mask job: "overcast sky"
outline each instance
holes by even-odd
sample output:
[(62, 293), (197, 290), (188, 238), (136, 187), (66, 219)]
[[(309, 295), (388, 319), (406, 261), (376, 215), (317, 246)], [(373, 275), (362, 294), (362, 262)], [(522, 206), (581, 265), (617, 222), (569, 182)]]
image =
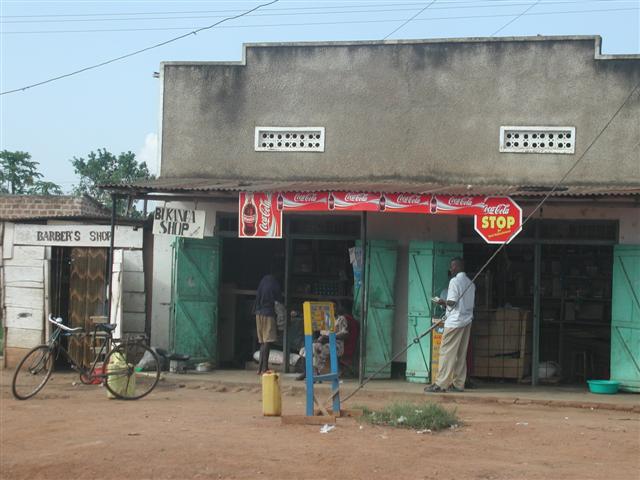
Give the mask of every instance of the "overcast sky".
[[(111, 64), (27, 90), (0, 96), (0, 149), (28, 151), (38, 163), (46, 179), (60, 184), (67, 192), (77, 181), (69, 160), (102, 147), (114, 152), (132, 151), (156, 171), (159, 104), (159, 83), (153, 76), (161, 61), (179, 60), (194, 61), (240, 60), (242, 44), (248, 42), (316, 41), (333, 40), (379, 40), (390, 34), (389, 39), (541, 35), (602, 35), (604, 53), (617, 54), (640, 53), (640, 0), (440, 0), (433, 1), (399, 0), (328, 0), (302, 1), (281, 0), (250, 14), (159, 48)], [(270, 1), (134, 1), (124, 0), (102, 1), (0, 1), (0, 49), (1, 59), (0, 88), (2, 92), (23, 87), (133, 52), (216, 22)]]

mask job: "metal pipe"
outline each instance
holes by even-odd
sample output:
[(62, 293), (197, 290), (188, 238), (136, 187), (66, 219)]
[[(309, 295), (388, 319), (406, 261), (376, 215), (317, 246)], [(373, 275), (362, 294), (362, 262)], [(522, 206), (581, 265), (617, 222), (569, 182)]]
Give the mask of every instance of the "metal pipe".
[(361, 276), (360, 295), (361, 308), (360, 309), (361, 314), (360, 323), (360, 338), (359, 379), (359, 383), (362, 383), (364, 379), (366, 356), (366, 334), (367, 330), (366, 319), (367, 314), (366, 309), (366, 301), (367, 283), (366, 279), (367, 243), (367, 212), (365, 211), (361, 213), (361, 224), (360, 228), (361, 240), (362, 268)]
[(541, 326), (540, 309), (541, 257), (541, 244), (537, 242), (534, 246), (534, 273), (533, 310), (532, 361), (532, 373), (531, 371), (532, 385), (534, 386), (538, 384), (538, 374), (540, 347), (540, 324)]
[(289, 235), (289, 226), (286, 218), (284, 219), (285, 225), (285, 261), (284, 284), (284, 304), (286, 313), (285, 318), (283, 337), (283, 352), (284, 372), (288, 374), (290, 370), (289, 361), (290, 352), (289, 345), (289, 334), (288, 330), (289, 318), (288, 312), (289, 302), (289, 286), (290, 264), (291, 242)]
[(106, 311), (106, 315), (111, 323), (111, 312), (112, 292), (113, 270), (114, 248), (116, 214), (117, 198), (117, 194), (112, 193), (111, 196), (112, 202), (111, 219), (110, 242), (108, 262), (109, 269), (108, 272), (108, 281), (107, 286), (108, 298)]

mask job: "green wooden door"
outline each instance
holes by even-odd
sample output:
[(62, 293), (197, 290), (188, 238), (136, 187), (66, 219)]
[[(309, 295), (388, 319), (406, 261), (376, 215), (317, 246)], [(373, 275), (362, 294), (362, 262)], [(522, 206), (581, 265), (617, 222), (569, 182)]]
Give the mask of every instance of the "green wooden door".
[(191, 355), (191, 360), (195, 362), (209, 361), (215, 365), (217, 358), (218, 296), (220, 261), (220, 241), (216, 238), (195, 239), (177, 238), (174, 244), (174, 258), (171, 337), (171, 348), (176, 352)]
[(640, 245), (617, 245), (614, 249), (612, 304), (611, 359), (611, 379), (620, 381), (622, 390), (640, 392)]
[[(456, 243), (430, 242), (411, 242), (409, 248), (408, 316), (407, 339), (407, 344), (412, 343), (415, 338), (430, 327), (433, 315), (440, 316), (443, 312), (430, 301), (433, 296), (440, 296), (442, 290), (448, 287), (448, 270), (451, 258), (462, 256), (462, 245)], [(430, 378), (431, 366), (431, 335), (427, 335), (421, 339), (419, 343), (411, 346), (407, 352), (406, 380), (410, 382), (423, 383), (434, 381)]]
[(368, 241), (366, 262), (367, 308), (366, 331), (366, 347), (364, 375), (368, 376), (385, 366), (375, 378), (391, 378), (391, 365), (386, 365), (392, 358), (392, 337), (395, 309), (395, 281), (397, 254), (397, 243), (393, 241)]

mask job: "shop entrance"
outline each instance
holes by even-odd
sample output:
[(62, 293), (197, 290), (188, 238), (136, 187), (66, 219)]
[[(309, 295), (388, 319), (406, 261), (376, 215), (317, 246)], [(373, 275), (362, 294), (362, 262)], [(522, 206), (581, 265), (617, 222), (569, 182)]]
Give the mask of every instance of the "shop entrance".
[[(609, 378), (611, 349), (611, 313), (613, 252), (617, 229), (615, 222), (562, 222), (550, 220), (539, 220), (528, 224), (521, 236), (502, 250), (476, 282), (477, 287), (475, 317), (472, 329), (471, 354), (469, 360), (471, 375), (478, 378), (507, 379), (527, 383), (531, 381), (532, 372), (534, 295), (536, 287), (536, 268), (539, 273), (539, 296), (540, 312), (538, 380), (542, 383), (584, 384), (590, 378)], [(473, 276), (498, 247), (465, 241), (464, 252), (469, 276)], [(470, 227), (461, 220), (461, 232)]]

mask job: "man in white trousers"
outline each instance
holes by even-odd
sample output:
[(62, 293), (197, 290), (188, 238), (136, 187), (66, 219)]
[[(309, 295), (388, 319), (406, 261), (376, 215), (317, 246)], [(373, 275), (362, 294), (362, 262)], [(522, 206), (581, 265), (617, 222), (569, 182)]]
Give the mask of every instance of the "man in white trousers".
[(463, 392), (467, 373), (466, 361), (467, 351), (470, 335), (475, 297), (475, 286), (464, 272), (464, 262), (458, 256), (450, 261), (450, 269), (451, 279), (448, 286), (446, 299), (434, 298), (434, 302), (446, 307), (446, 317), (440, 350), (439, 369), (437, 377), (433, 384), (425, 388), (425, 393), (433, 393), (450, 391)]

